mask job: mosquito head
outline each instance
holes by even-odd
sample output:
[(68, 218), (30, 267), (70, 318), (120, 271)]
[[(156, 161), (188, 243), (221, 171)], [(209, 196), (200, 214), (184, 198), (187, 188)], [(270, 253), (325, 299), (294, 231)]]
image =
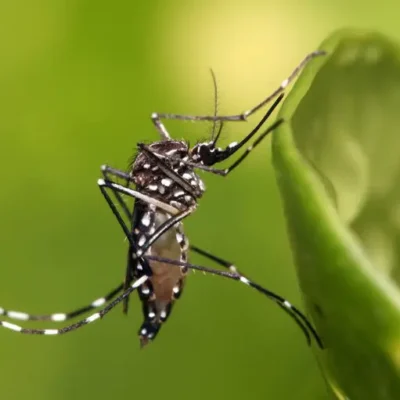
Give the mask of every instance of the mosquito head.
[(199, 163), (205, 165), (212, 165), (215, 163), (214, 158), (215, 149), (213, 140), (210, 142), (202, 142), (195, 145), (191, 150), (191, 157), (194, 162)]
[[(223, 121), (217, 121), (218, 101), (218, 88), (216, 78), (214, 71), (210, 69), (211, 74), (213, 83), (214, 91), (214, 116), (213, 127), (211, 137), (211, 141), (207, 142), (201, 142), (194, 146), (191, 150), (191, 157), (193, 162), (201, 164), (207, 166), (211, 166), (220, 161), (222, 161), (220, 154), (222, 150), (215, 147), (218, 140), (220, 136), (223, 126)], [(218, 132), (217, 129), (218, 124), (219, 125)]]
[[(214, 140), (207, 142), (202, 142), (195, 145), (191, 150), (191, 157), (194, 162), (207, 166), (211, 166), (219, 162), (223, 161), (226, 157), (226, 151), (218, 147), (215, 147), (215, 143), (219, 136), (219, 132)], [(238, 143), (233, 143), (234, 146)]]

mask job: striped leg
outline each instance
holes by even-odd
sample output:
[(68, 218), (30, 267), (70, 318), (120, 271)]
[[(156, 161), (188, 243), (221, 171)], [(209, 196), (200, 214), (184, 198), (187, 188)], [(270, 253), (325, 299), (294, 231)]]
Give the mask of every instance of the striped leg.
[(194, 209), (193, 207), (190, 207), (185, 210), (173, 216), (166, 221), (158, 227), (154, 233), (137, 251), (135, 255), (137, 257), (142, 257), (151, 246), (154, 242), (160, 238), (161, 236), (175, 225), (193, 213)]
[[(253, 144), (248, 147), (240, 157), (227, 168), (223, 169), (212, 167), (215, 163), (224, 161), (236, 153), (258, 132), (274, 111), (281, 101), (284, 95), (282, 93), (272, 105), (264, 116), (252, 131), (248, 134), (238, 143), (234, 142), (227, 146), (225, 150), (213, 147), (213, 160), (210, 159), (206, 165), (202, 162), (198, 162), (178, 160), (182, 163), (192, 167), (225, 177), (244, 161), (247, 157), (254, 149), (258, 145), (272, 132), (282, 124), (284, 120), (280, 119), (274, 123), (262, 133), (258, 137)], [(186, 192), (195, 198), (201, 194), (190, 186), (185, 180), (170, 167), (153, 151), (146, 145), (139, 143), (138, 147), (142, 152), (146, 153), (147, 157), (157, 164), (162, 171)], [(214, 145), (219, 136), (219, 132), (214, 141)]]
[[(101, 167), (101, 171), (105, 180), (108, 181), (112, 181), (112, 179), (110, 179), (110, 175), (115, 177), (119, 177), (122, 178), (126, 180), (126, 186), (129, 187), (130, 178), (129, 174), (113, 168), (106, 165), (102, 165)], [(113, 190), (114, 195), (116, 198), (119, 204), (122, 208), (126, 216), (128, 217), (129, 221), (132, 221), (132, 216), (130, 211), (126, 203), (122, 197), (122, 196), (117, 190)]]
[[(34, 334), (53, 335), (66, 333), (79, 328), (102, 317), (123, 300), (129, 296), (131, 292), (146, 281), (150, 276), (144, 275), (133, 283), (130, 286), (126, 291), (101, 311), (92, 315), (91, 316), (72, 325), (59, 329), (27, 329), (5, 321), (0, 321), (0, 326), (19, 332), (27, 334)], [(121, 284), (105, 297), (100, 298), (91, 303), (91, 305), (82, 308), (71, 313), (61, 313), (39, 316), (30, 316), (29, 314), (15, 311), (7, 311), (0, 308), (0, 314), (5, 315), (11, 318), (22, 320), (39, 320), (62, 321), (69, 319), (88, 311), (93, 308), (99, 307), (116, 295), (121, 289)], [(190, 214), (193, 210), (189, 209), (171, 218), (159, 227), (154, 234), (136, 253), (139, 258), (159, 237), (178, 222)], [(131, 245), (134, 245), (132, 240), (131, 235), (127, 235)]]
[(36, 315), (18, 311), (7, 310), (3, 308), (0, 308), (0, 314), (8, 318), (16, 320), (27, 321), (47, 321), (60, 322), (69, 320), (79, 316), (99, 307), (107, 303), (117, 295), (123, 288), (123, 284), (120, 284), (103, 297), (98, 298), (89, 304), (83, 307), (77, 309), (73, 311), (66, 313), (56, 313), (44, 315)]
[(230, 272), (242, 275), (238, 271), (234, 264), (233, 264), (214, 255), (193, 245), (190, 245), (189, 249), (215, 262), (221, 266), (229, 270)]
[[(314, 329), (305, 316), (286, 300), (281, 297), (279, 302), (274, 298), (278, 306), (280, 306), (285, 312), (292, 311), (294, 312), (289, 312), (291, 316), (302, 330), (307, 339), (307, 341), (309, 344), (311, 339), (308, 331), (311, 331), (314, 337), (318, 336)], [(236, 267), (231, 263), (195, 246), (190, 246), (191, 250), (215, 262), (221, 266), (227, 269), (234, 274), (241, 276), (243, 278), (242, 282), (246, 279), (250, 282), (242, 273), (238, 271)], [(319, 342), (317, 338), (318, 344)]]
[[(186, 161), (183, 161), (183, 163), (190, 166), (194, 168), (200, 169), (211, 173), (225, 177), (239, 165), (249, 154), (268, 134), (272, 132), (280, 125), (285, 121), (281, 119), (273, 124), (267, 129), (255, 140), (253, 144), (249, 146), (241, 156), (230, 166), (224, 169), (220, 169), (209, 166), (204, 165)], [(240, 146), (241, 148), (241, 143), (240, 143), (231, 149), (236, 151)], [(229, 156), (233, 154), (233, 150), (232, 152), (229, 151), (230, 147), (228, 145), (227, 152)], [(247, 141), (248, 136), (243, 140)], [(254, 129), (258, 129), (259, 124), (258, 126)]]
[[(282, 309), (290, 315), (301, 328), (307, 339), (307, 341), (310, 345), (310, 336), (308, 330), (312, 333), (320, 348), (324, 348), (323, 344), (317, 333), (308, 320), (297, 308), (293, 306), (286, 300), (280, 296), (270, 291), (251, 281), (247, 278), (237, 273), (221, 271), (176, 260), (172, 260), (155, 256), (144, 256), (148, 260), (152, 260), (184, 267), (190, 269), (197, 270), (239, 281), (251, 287), (265, 295), (276, 302)], [(131, 284), (129, 288), (121, 295), (114, 300), (101, 310), (84, 319), (73, 324), (60, 329), (32, 329), (26, 328), (4, 321), (0, 321), (0, 326), (13, 331), (25, 334), (52, 335), (57, 335), (67, 333), (78, 329), (101, 318), (109, 312), (132, 293), (137, 288), (147, 281), (149, 277), (146, 274)], [(305, 324), (305, 327), (301, 322), (302, 320)], [(53, 313), (53, 320), (56, 320)]]
[[(262, 140), (282, 124), (284, 120), (280, 119), (274, 123), (262, 133), (258, 137), (253, 144), (248, 147), (240, 157), (227, 168), (223, 169), (219, 169), (211, 166), (212, 165), (224, 161), (233, 155), (243, 147), (253, 136), (257, 134), (260, 129), (268, 119), (284, 97), (282, 93), (273, 104), (268, 111), (252, 131), (244, 137), (245, 138), (238, 143), (231, 143), (224, 151), (218, 148), (214, 148), (213, 153), (215, 160), (206, 165), (203, 162), (199, 163), (188, 161), (178, 160), (183, 164), (215, 174), (220, 175), (225, 177), (246, 159), (246, 158)], [(186, 192), (195, 198), (202, 194), (193, 188), (178, 174), (161, 159), (160, 159), (158, 155), (147, 146), (139, 142), (138, 147), (142, 152), (146, 153), (147, 157), (156, 163), (163, 172), (176, 183)], [(218, 139), (219, 134), (218, 134), (214, 141)]]
[[(111, 182), (100, 179), (98, 183), (102, 193), (124, 232), (130, 244), (134, 250), (134, 256), (142, 259), (145, 269), (145, 273), (150, 273), (150, 269), (145, 258), (143, 256), (147, 250), (151, 247), (151, 245), (176, 224), (184, 219), (193, 213), (195, 209), (194, 207), (190, 207), (185, 210), (181, 211), (167, 204), (151, 198), (151, 202), (148, 204), (152, 204), (172, 214), (172, 217), (159, 226), (150, 238), (138, 248), (138, 245), (133, 241), (131, 233), (118, 210), (105, 189), (108, 188), (124, 193), (126, 193), (136, 198), (141, 198), (134, 194), (130, 194), (125, 191), (130, 191), (130, 189), (120, 185), (115, 184)], [(159, 205), (155, 204), (153, 200), (161, 204)], [(142, 196), (139, 192), (134, 192), (139, 194)], [(128, 215), (131, 216), (130, 212)]]
[[(146, 256), (146, 260), (152, 260), (180, 266), (187, 268), (201, 271), (215, 275), (224, 277), (239, 281), (263, 294), (280, 306), (297, 324), (302, 329), (309, 345), (311, 341), (310, 332), (315, 339), (321, 349), (325, 348), (322, 341), (317, 333), (305, 315), (298, 309), (282, 297), (266, 289), (237, 272), (229, 272), (221, 271), (180, 261), (167, 259), (155, 256)], [(214, 261), (222, 260), (212, 255)], [(209, 253), (202, 251), (203, 255), (209, 255)], [(225, 265), (230, 265), (230, 263), (223, 261)]]
[(315, 51), (310, 53), (303, 59), (286, 79), (282, 81), (279, 87), (270, 95), (258, 104), (244, 112), (234, 115), (227, 115), (223, 116), (217, 115), (209, 115), (203, 116), (174, 114), (168, 113), (152, 113), (151, 118), (153, 123), (163, 139), (169, 139), (170, 137), (165, 127), (161, 121), (163, 119), (189, 121), (246, 121), (248, 117), (263, 107), (283, 92), (310, 60), (319, 56), (325, 55), (325, 51)]
[(148, 276), (143, 276), (131, 284), (129, 288), (122, 294), (98, 312), (95, 313), (90, 316), (71, 325), (64, 327), (60, 329), (32, 329), (24, 328), (6, 321), (0, 321), (0, 326), (10, 330), (24, 334), (47, 335), (58, 335), (63, 334), (74, 331), (103, 317), (119, 304), (123, 299), (127, 297), (136, 289), (148, 280)]
[[(56, 313), (41, 315), (30, 314), (25, 312), (10, 310), (0, 307), (0, 316), (4, 316), (11, 319), (23, 321), (42, 321), (63, 322), (77, 317), (101, 306), (107, 303), (115, 297), (122, 290), (124, 285), (120, 284), (106, 295), (95, 300), (87, 305), (72, 311), (65, 313)], [(127, 179), (127, 176), (121, 172), (117, 170), (114, 170), (108, 167), (103, 167), (102, 169), (105, 174), (110, 173)], [(124, 201), (120, 196), (116, 196), (121, 206), (123, 206), (124, 212), (130, 216), (130, 213)], [(126, 227), (127, 233), (129, 232)]]
[[(202, 270), (216, 275), (225, 276), (240, 281), (262, 293), (277, 303), (286, 313), (290, 315), (303, 332), (306, 337), (308, 343), (312, 342), (309, 332), (313, 335), (320, 347), (323, 348), (322, 342), (317, 333), (305, 315), (299, 310), (285, 299), (278, 295), (270, 291), (251, 281), (237, 271), (235, 267), (228, 262), (210, 254), (192, 245), (192, 250), (209, 258), (230, 270), (230, 273), (196, 266), (183, 261), (172, 260), (158, 257), (148, 256), (144, 256), (145, 259), (165, 262), (174, 265), (178, 265), (189, 268)], [(190, 209), (172, 217), (157, 229), (153, 236), (137, 251), (136, 256), (141, 257), (152, 244), (165, 232), (178, 222), (191, 214), (192, 210)], [(132, 240), (128, 233), (127, 237), (132, 243)]]

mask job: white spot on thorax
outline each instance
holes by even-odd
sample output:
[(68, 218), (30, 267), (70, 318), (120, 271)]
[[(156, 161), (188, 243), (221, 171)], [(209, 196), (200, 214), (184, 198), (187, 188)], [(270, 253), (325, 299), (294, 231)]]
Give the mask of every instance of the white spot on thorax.
[(172, 180), (168, 178), (164, 178), (161, 180), (161, 184), (166, 187), (167, 187), (171, 186), (172, 182)]
[(180, 190), (178, 190), (174, 192), (174, 197), (179, 197), (183, 195), (184, 195), (184, 191)]

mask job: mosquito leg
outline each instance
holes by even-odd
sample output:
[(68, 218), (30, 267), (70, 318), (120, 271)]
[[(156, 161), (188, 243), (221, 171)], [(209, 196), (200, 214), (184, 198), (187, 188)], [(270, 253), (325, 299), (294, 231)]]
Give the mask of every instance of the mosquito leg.
[(223, 176), (226, 176), (239, 165), (262, 140), (270, 133), (283, 123), (283, 119), (277, 121), (269, 128), (258, 137), (251, 146), (249, 146), (241, 156), (229, 167), (224, 170), (223, 171)]
[(327, 54), (323, 51), (315, 51), (308, 54), (296, 67), (289, 76), (289, 77), (282, 81), (278, 88), (274, 90), (271, 94), (255, 106), (239, 114), (222, 116), (212, 115), (205, 115), (201, 116), (164, 113), (153, 113), (151, 118), (158, 131), (163, 139), (169, 139), (170, 137), (160, 119), (170, 119), (188, 121), (245, 121), (251, 115), (263, 107), (285, 90), (287, 86), (291, 83), (308, 62), (316, 57)]
[[(213, 164), (223, 161), (236, 153), (240, 149), (257, 133), (274, 111), (281, 101), (284, 95), (282, 93), (272, 105), (264, 116), (256, 126), (243, 140), (238, 143), (232, 143), (225, 149), (214, 148), (212, 154)], [(225, 176), (245, 159), (250, 152), (271, 132), (277, 128), (283, 121), (282, 118), (272, 125), (263, 133), (259, 137), (254, 143), (253, 145), (249, 146), (243, 155), (230, 167), (223, 170), (204, 165), (181, 160), (184, 164), (210, 172)], [(196, 192), (192, 193), (193, 190), (190, 185), (161, 160), (159, 157), (146, 146), (142, 144), (137, 145), (141, 151), (145, 151), (148, 157), (159, 164), (165, 174), (166, 174), (181, 186), (184, 190), (188, 192), (193, 196), (199, 196)], [(218, 139), (219, 133), (214, 142)]]
[(49, 335), (58, 335), (67, 333), (76, 330), (101, 318), (102, 318), (133, 292), (135, 290), (149, 279), (149, 276), (144, 275), (131, 284), (130, 287), (114, 300), (105, 307), (98, 312), (95, 313), (90, 316), (71, 325), (64, 327), (60, 329), (32, 329), (24, 328), (6, 321), (0, 321), (0, 326), (10, 330), (24, 334)]
[(229, 167), (225, 169), (220, 169), (195, 163), (184, 161), (182, 162), (194, 168), (200, 169), (214, 174), (222, 176), (226, 176), (243, 161), (256, 146), (270, 133), (274, 130), (280, 125), (284, 122), (281, 118), (272, 125), (258, 137), (252, 145), (248, 147), (244, 153)]
[[(99, 181), (99, 186), (102, 193), (110, 208), (117, 220), (130, 244), (132, 251), (133, 249), (133, 254), (137, 254), (138, 248), (137, 244), (133, 241), (131, 233), (129, 229), (118, 210), (106, 190), (106, 186), (107, 182), (100, 180), (100, 181), (104, 182), (105, 186), (101, 186)], [(146, 260), (141, 259), (140, 261), (143, 268), (144, 274), (151, 276), (152, 274), (150, 266)]]
[[(103, 180), (99, 180), (98, 184), (101, 191), (110, 208), (124, 232), (125, 235), (128, 239), (131, 235), (131, 233), (129, 229), (118, 210), (113, 202), (111, 198), (108, 194), (106, 190), (106, 187), (110, 187), (109, 182)], [(136, 244), (132, 243), (132, 244), (136, 250)]]
[[(132, 257), (143, 259), (144, 274), (151, 275), (151, 270), (146, 260), (141, 257), (155, 241), (159, 239), (165, 232), (191, 214), (192, 214), (195, 209), (194, 207), (190, 207), (187, 209), (174, 215), (158, 227), (151, 237), (144, 243), (139, 245), (134, 242), (130, 231), (116, 207), (112, 201), (106, 190), (106, 187), (115, 188), (116, 184), (103, 180), (99, 180), (99, 187), (114, 215), (117, 219), (132, 247), (133, 251)], [(177, 209), (164, 203), (160, 202), (161, 204), (170, 207), (176, 214)], [(122, 186), (119, 187), (126, 189)]]
[[(234, 154), (240, 149), (256, 134), (269, 118), (278, 106), (284, 97), (284, 93), (281, 93), (271, 106), (263, 117), (252, 131), (248, 134), (238, 143), (232, 143), (224, 150), (217, 149), (217, 154), (215, 154), (216, 159), (215, 162), (221, 162), (228, 158)], [(270, 132), (276, 128), (275, 123), (272, 128)]]
[(299, 310), (285, 299), (252, 281), (238, 273), (236, 273), (221, 271), (206, 267), (196, 265), (189, 263), (156, 256), (149, 255), (144, 257), (147, 259), (180, 266), (187, 268), (201, 271), (215, 275), (222, 276), (238, 281), (256, 290), (275, 302), (290, 316), (292, 317), (302, 330), (306, 338), (308, 343), (310, 343), (310, 331), (317, 342), (320, 348), (324, 348), (322, 341), (313, 327), (305, 315)]
[(234, 264), (233, 264), (214, 255), (193, 245), (190, 245), (189, 249), (215, 262), (221, 266), (227, 269), (231, 272), (236, 274), (240, 274)]
[(195, 207), (189, 207), (189, 208), (170, 218), (158, 227), (154, 233), (136, 252), (136, 257), (141, 257), (154, 242), (161, 236), (171, 228), (178, 223), (188, 216), (193, 213)]
[(13, 311), (0, 308), (0, 314), (11, 319), (25, 321), (48, 321), (59, 322), (66, 321), (86, 313), (103, 305), (107, 303), (115, 297), (123, 288), (123, 284), (121, 284), (102, 297), (98, 298), (89, 304), (83, 307), (77, 309), (73, 311), (66, 313), (56, 313), (45, 315), (35, 315), (17, 311)]
[(160, 135), (162, 140), (169, 140), (170, 138), (170, 136), (167, 130), (164, 125), (161, 121), (161, 118), (163, 118), (163, 116), (158, 114), (159, 113), (154, 113), (151, 115), (151, 119), (156, 128)]
[[(104, 166), (101, 166), (101, 171), (105, 180), (107, 181), (111, 181), (109, 175), (118, 177), (126, 179), (127, 183), (127, 187), (129, 182), (131, 181), (131, 177), (127, 174), (117, 169), (115, 169), (106, 165), (102, 165)], [(119, 204), (122, 208), (129, 221), (132, 221), (132, 214), (129, 209), (126, 203), (119, 192), (117, 190), (113, 190), (113, 193)]]
[[(125, 186), (115, 184), (114, 182), (110, 182), (110, 175), (126, 179), (128, 184), (130, 178), (128, 174), (113, 168), (103, 165), (101, 168), (103, 175), (106, 180), (99, 180), (99, 186), (101, 191), (113, 213), (116, 217), (119, 223), (130, 243), (128, 254), (127, 264), (124, 282), (122, 286), (124, 291), (128, 288), (131, 282), (134, 268), (133, 263), (140, 263), (144, 269), (145, 274), (149, 276), (152, 274), (151, 269), (147, 261), (141, 262), (141, 260), (133, 260), (131, 256), (137, 252), (137, 246), (132, 237), (132, 233), (126, 224), (117, 208), (108, 194), (106, 190), (108, 187), (112, 191), (119, 204), (122, 208), (131, 225), (133, 220), (133, 216), (118, 189)], [(127, 315), (129, 304), (129, 297), (126, 297), (123, 302), (123, 313)], [(117, 185), (117, 189), (113, 186)]]
[[(192, 245), (191, 244), (190, 249), (199, 254), (215, 262), (221, 266), (227, 269), (233, 273), (242, 277), (246, 279), (245, 275), (238, 271), (236, 267), (230, 262), (223, 259), (197, 247)], [(292, 316), (304, 331), (304, 326), (301, 319), (299, 317), (296, 313), (292, 313)], [(282, 306), (278, 301), (277, 303), (278, 305), (286, 311), (287, 307)]]
[[(177, 239), (182, 250), (181, 253), (181, 257), (185, 258), (187, 249), (185, 237), (183, 233), (180, 229), (179, 223), (193, 212), (194, 208), (191, 207), (186, 210), (176, 215), (171, 217), (157, 228), (150, 238), (146, 239), (143, 235), (143, 243), (141, 243), (141, 239), (139, 239), (138, 243), (134, 245), (133, 239), (131, 234), (127, 235), (127, 237), (132, 247), (133, 251), (130, 251), (128, 257), (133, 257), (128, 259), (128, 263), (136, 262), (138, 257), (145, 262), (140, 262), (144, 268), (144, 273), (150, 276), (152, 272), (147, 260), (143, 256), (153, 243), (161, 237), (167, 231), (175, 226)], [(126, 314), (128, 307), (128, 300), (125, 300), (123, 310)], [(128, 280), (125, 281), (127, 284)]]
[(170, 214), (174, 215), (180, 212), (176, 208), (169, 205), (169, 204), (165, 203), (146, 195), (134, 190), (108, 180), (100, 179), (98, 181), (98, 185), (104, 196), (105, 189), (104, 191), (105, 186), (106, 187), (112, 190), (120, 193), (125, 194), (131, 197), (139, 199), (148, 204), (151, 204), (165, 211)]
[[(7, 310), (3, 308), (0, 308), (0, 314), (12, 319), (27, 321), (48, 321), (59, 322), (66, 321), (86, 313), (107, 303), (119, 293), (123, 288), (123, 284), (121, 284), (103, 297), (97, 299), (88, 305), (67, 313), (56, 313), (45, 315), (35, 315), (19, 311)], [(107, 172), (109, 172), (120, 177), (126, 178), (123, 173), (119, 174), (120, 171), (108, 167), (101, 170), (105, 171), (105, 176), (107, 176)], [(125, 233), (128, 234), (129, 230), (120, 217), (117, 217)], [(112, 209), (112, 202), (109, 196), (105, 193), (106, 200)], [(121, 204), (126, 204), (121, 197)], [(115, 208), (115, 214), (119, 214)], [(128, 209), (124, 207), (124, 212)]]
[[(159, 226), (149, 239), (145, 242), (143, 244), (134, 242), (130, 231), (118, 210), (105, 189), (108, 187), (117, 190), (131, 190), (119, 185), (115, 184), (111, 182), (100, 179), (99, 182), (100, 189), (108, 204), (119, 223), (130, 243), (132, 250), (132, 257), (140, 258), (156, 240), (172, 227), (188, 216), (194, 211), (194, 207), (190, 207), (184, 211), (180, 212), (175, 208), (167, 204), (157, 201), (161, 204), (161, 208), (165, 208), (169, 211), (173, 211), (174, 216), (173, 216)], [(150, 276), (152, 274), (150, 267), (145, 259), (141, 258), (141, 263), (144, 269), (144, 273)], [(137, 194), (142, 195), (140, 192), (132, 191), (133, 192), (132, 196), (139, 198)]]
[(107, 165), (102, 165), (101, 167), (101, 171), (103, 175), (106, 180), (110, 180), (109, 177), (109, 175), (124, 179), (128, 182), (132, 181), (132, 177), (127, 173), (115, 168), (111, 167)]

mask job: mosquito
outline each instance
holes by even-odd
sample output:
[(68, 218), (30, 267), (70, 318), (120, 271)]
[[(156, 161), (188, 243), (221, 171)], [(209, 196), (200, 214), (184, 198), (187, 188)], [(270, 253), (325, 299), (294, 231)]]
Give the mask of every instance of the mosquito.
[[(226, 177), (238, 166), (260, 142), (285, 121), (279, 119), (262, 132), (228, 168), (220, 169), (214, 165), (230, 158), (258, 133), (282, 100), (286, 88), (311, 59), (326, 54), (322, 51), (316, 51), (307, 55), (273, 93), (254, 107), (240, 114), (222, 116), (215, 114), (203, 116), (153, 113), (151, 119), (160, 136), (160, 140), (149, 144), (137, 143), (138, 153), (127, 173), (106, 165), (101, 168), (103, 178), (98, 181), (99, 188), (129, 242), (125, 280), (106, 295), (81, 308), (68, 313), (58, 313), (46, 315), (34, 315), (0, 308), (0, 314), (12, 319), (25, 320), (46, 320), (56, 322), (65, 321), (79, 316), (99, 307), (106, 306), (88, 317), (61, 329), (27, 329), (6, 321), (0, 321), (0, 326), (25, 334), (57, 335), (73, 331), (103, 317), (123, 301), (123, 312), (128, 312), (130, 294), (137, 289), (141, 301), (144, 320), (139, 330), (140, 344), (144, 346), (155, 338), (161, 327), (168, 319), (175, 301), (181, 296), (188, 270), (197, 270), (239, 281), (261, 293), (272, 300), (288, 314), (302, 330), (309, 344), (313, 336), (319, 347), (323, 348), (322, 340), (304, 314), (284, 298), (252, 281), (239, 272), (233, 264), (198, 247), (190, 244), (183, 230), (183, 220), (193, 213), (205, 191), (205, 186), (196, 169)], [(210, 140), (198, 143), (191, 148), (186, 141), (172, 139), (162, 121), (171, 119), (185, 121), (214, 121), (214, 128)], [(243, 121), (272, 101), (274, 101), (255, 128), (240, 141), (231, 143), (224, 149), (216, 146), (225, 122)], [(188, 263), (189, 250), (199, 254), (227, 269), (223, 271)], [(134, 198), (134, 205), (132, 213), (125, 197)], [(216, 80), (213, 74), (215, 94), (217, 100)], [(215, 128), (217, 123), (221, 124), (217, 133)]]

